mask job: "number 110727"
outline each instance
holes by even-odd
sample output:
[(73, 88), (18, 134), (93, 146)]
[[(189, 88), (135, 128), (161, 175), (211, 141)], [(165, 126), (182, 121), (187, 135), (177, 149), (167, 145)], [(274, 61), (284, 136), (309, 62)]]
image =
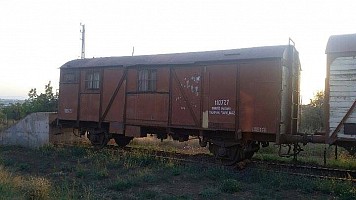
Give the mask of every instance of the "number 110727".
[(229, 104), (229, 100), (215, 100), (214, 102), (215, 106), (228, 106)]

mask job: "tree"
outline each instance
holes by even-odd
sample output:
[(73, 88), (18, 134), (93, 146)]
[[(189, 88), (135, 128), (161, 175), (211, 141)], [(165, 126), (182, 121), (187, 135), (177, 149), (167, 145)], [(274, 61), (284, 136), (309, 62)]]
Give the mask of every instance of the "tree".
[(36, 88), (31, 89), (28, 94), (29, 98), (25, 101), (24, 105), (25, 113), (27, 114), (37, 112), (56, 112), (57, 110), (57, 105), (58, 93), (54, 94), (52, 90), (53, 90), (53, 86), (52, 88), (51, 83), (50, 81), (45, 87), (45, 93), (42, 93), (38, 96)]
[(1, 124), (5, 122), (6, 118), (6, 114), (0, 109), (0, 126), (1, 128)]
[(11, 105), (4, 108), (3, 109), (3, 113), (7, 116), (7, 120), (8, 119), (18, 120), (25, 116), (25, 111), (24, 113), (23, 105), (19, 103), (14, 103), (16, 104), (11, 104)]
[(28, 97), (23, 104), (17, 103), (3, 108), (2, 111), (6, 115), (8, 119), (13, 119), (18, 120), (22, 118), (31, 113), (38, 112), (57, 112), (58, 93), (53, 94), (53, 87), (51, 86), (51, 82), (49, 82), (45, 87), (45, 93), (41, 93), (39, 96), (37, 93), (37, 89), (35, 88), (31, 89), (28, 94)]
[(300, 131), (303, 132), (310, 132), (321, 131), (325, 128), (325, 124), (324, 103), (324, 92), (322, 91), (318, 91), (313, 98), (314, 99), (310, 99), (310, 103), (307, 105), (302, 105), (301, 108), (301, 120)]

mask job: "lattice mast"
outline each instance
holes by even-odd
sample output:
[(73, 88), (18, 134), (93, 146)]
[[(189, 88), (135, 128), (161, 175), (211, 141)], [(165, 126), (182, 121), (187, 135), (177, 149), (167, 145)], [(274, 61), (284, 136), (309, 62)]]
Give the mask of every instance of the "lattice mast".
[(81, 54), (81, 59), (85, 59), (85, 24), (82, 24), (80, 23), (82, 29), (80, 31), (82, 35), (81, 39), (82, 43)]

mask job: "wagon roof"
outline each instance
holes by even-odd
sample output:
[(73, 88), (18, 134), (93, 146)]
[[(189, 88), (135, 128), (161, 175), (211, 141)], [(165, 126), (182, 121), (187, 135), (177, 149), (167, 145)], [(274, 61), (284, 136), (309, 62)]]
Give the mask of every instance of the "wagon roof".
[(336, 35), (330, 36), (327, 45), (326, 50), (326, 54), (331, 53), (351, 52), (356, 52), (356, 34), (347, 34), (343, 35)]
[(146, 55), (133, 56), (113, 57), (107, 57), (84, 59), (78, 59), (70, 61), (64, 64), (61, 68), (95, 67), (120, 66), (150, 65), (177, 65), (192, 64), (202, 62), (227, 61), (242, 60), (250, 59), (269, 58), (282, 58), (285, 56), (285, 52), (289, 46), (287, 45), (282, 45), (280, 46), (271, 46), (259, 47), (236, 49), (225, 50), (209, 51), (200, 52), (178, 53), (168, 54)]

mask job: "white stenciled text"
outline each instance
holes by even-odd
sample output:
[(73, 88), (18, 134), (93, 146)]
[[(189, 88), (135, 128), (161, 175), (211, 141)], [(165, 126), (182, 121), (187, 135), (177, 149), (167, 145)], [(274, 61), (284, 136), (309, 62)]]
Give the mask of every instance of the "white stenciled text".
[(214, 100), (214, 106), (211, 107), (209, 111), (209, 114), (212, 115), (235, 115), (235, 111), (230, 107), (229, 106), (229, 99), (221, 99), (217, 100)]

